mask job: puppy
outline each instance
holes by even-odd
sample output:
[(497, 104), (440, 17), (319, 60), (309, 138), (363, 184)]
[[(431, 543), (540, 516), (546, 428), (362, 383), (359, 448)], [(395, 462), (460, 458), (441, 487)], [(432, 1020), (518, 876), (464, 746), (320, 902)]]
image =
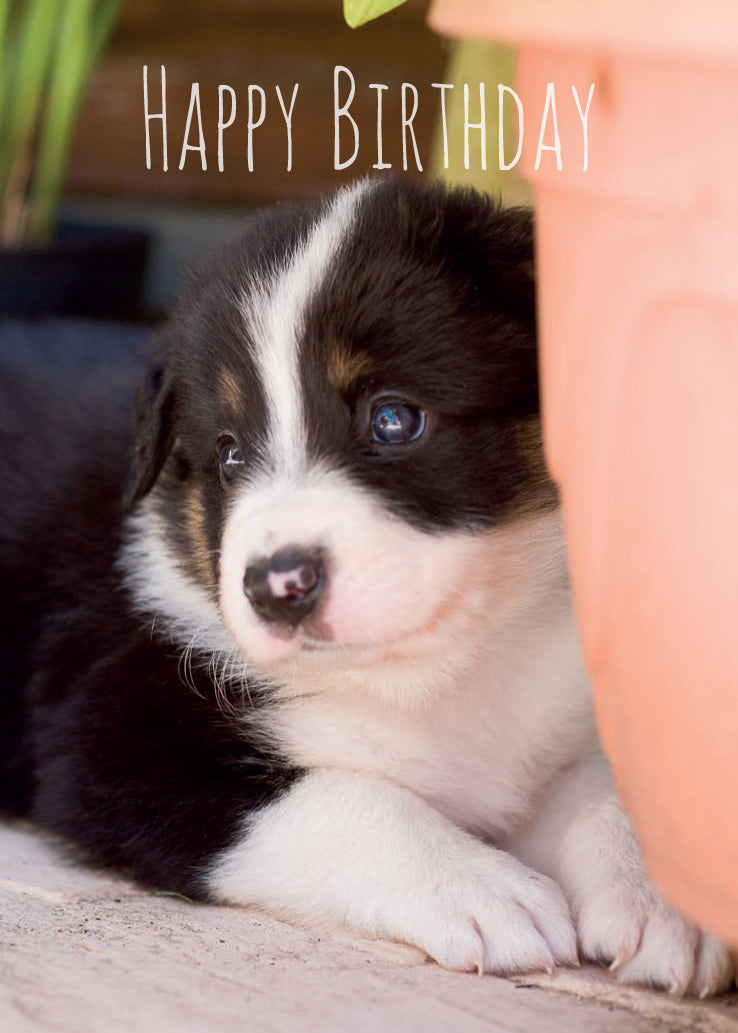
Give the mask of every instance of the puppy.
[(401, 181), (362, 182), (311, 208), (280, 207), (261, 215), (197, 273), (155, 347), (135, 402), (135, 442), (129, 438), (127, 411), (143, 362), (134, 355), (91, 363), (87, 352), (39, 367), (6, 357), (2, 424), (3, 708), (3, 805), (74, 842), (91, 860), (124, 869), (146, 883), (201, 899), (262, 908), (292, 920), (411, 942), (449, 969), (515, 973), (596, 959), (618, 969), (621, 979), (704, 996), (727, 988), (734, 972), (726, 949), (671, 910), (649, 883), (598, 744), (571, 606), (557, 494), (545, 471), (540, 444), (531, 220), (524, 210), (501, 210), (475, 194)]

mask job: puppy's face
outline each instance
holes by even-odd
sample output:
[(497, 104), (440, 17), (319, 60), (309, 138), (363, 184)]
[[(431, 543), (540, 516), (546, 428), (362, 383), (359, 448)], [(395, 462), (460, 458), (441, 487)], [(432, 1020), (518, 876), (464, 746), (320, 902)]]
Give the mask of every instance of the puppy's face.
[(471, 662), (493, 619), (525, 606), (540, 581), (561, 573), (554, 491), (543, 469), (539, 429), (531, 227), (525, 212), (496, 210), (478, 196), (395, 182), (346, 190), (316, 209), (279, 209), (260, 218), (194, 282), (166, 334), (163, 373), (149, 402), (141, 407), (137, 499), (151, 492), (146, 505), (190, 586), (210, 596), (242, 655), (257, 667), (283, 675), (341, 670), (433, 670), (435, 681)]

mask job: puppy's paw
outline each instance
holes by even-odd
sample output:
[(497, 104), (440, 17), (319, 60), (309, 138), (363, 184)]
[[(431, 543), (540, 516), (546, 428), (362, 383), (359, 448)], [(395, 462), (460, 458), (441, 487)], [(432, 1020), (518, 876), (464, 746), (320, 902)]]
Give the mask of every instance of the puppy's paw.
[(328, 928), (338, 925), (366, 935), (410, 943), (449, 969), (512, 974), (577, 963), (576, 935), (566, 900), (558, 885), (500, 849), (495, 849), (455, 826), (413, 793), (377, 778), (339, 770), (311, 771), (280, 799), (250, 818), (246, 834), (221, 855), (210, 874), (208, 886), (213, 899), (227, 903), (261, 907), (281, 917)]
[(559, 887), (551, 880), (534, 872), (506, 855), (490, 850), (488, 858), (478, 858), (465, 870), (440, 875), (431, 900), (417, 902), (410, 924), (411, 938), (442, 966), (455, 970), (486, 972), (502, 975), (541, 970), (552, 971), (556, 965), (578, 965), (576, 936), (567, 904)]
[(735, 967), (729, 951), (716, 939), (683, 918), (664, 901), (648, 882), (615, 877), (606, 884), (593, 887), (579, 909), (577, 924), (582, 957), (601, 962), (617, 973), (618, 981), (665, 990), (676, 995), (693, 994), (703, 998), (728, 990), (735, 976)]

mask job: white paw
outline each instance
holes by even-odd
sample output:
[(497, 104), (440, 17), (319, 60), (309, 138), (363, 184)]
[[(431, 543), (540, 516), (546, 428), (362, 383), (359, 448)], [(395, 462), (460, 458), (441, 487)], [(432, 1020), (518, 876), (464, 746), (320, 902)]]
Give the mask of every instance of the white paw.
[(648, 882), (614, 877), (608, 883), (593, 886), (579, 909), (577, 924), (582, 956), (606, 965), (617, 972), (619, 981), (665, 990), (676, 995), (693, 994), (703, 998), (729, 989), (735, 975), (735, 967), (729, 951), (716, 939), (683, 918), (667, 904)]
[(551, 880), (534, 872), (506, 854), (484, 848), (459, 870), (440, 873), (429, 900), (417, 899), (407, 903), (404, 916), (409, 940), (424, 949), (440, 965), (454, 970), (488, 972), (501, 975), (540, 970), (552, 970), (557, 965), (574, 965), (578, 964), (575, 932), (567, 904), (559, 887)]
[(456, 970), (513, 974), (577, 963), (576, 935), (567, 903), (559, 886), (501, 850), (495, 849), (459, 829), (411, 792), (378, 779), (340, 770), (312, 771), (282, 798), (249, 818), (247, 833), (219, 858), (208, 879), (212, 898), (227, 903), (261, 907), (281, 917), (328, 928), (339, 925), (359, 933), (412, 944), (444, 966)]

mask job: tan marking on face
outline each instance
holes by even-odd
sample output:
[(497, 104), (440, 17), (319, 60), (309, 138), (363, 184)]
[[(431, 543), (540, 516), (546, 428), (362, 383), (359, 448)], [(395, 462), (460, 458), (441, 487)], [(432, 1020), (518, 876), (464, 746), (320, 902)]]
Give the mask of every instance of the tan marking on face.
[(207, 586), (214, 587), (216, 582), (213, 566), (210, 560), (205, 507), (201, 488), (197, 485), (193, 485), (186, 498), (184, 510), (187, 535), (190, 546), (190, 559), (192, 571), (201, 583)]
[(225, 410), (230, 419), (235, 419), (244, 409), (246, 404), (243, 392), (237, 377), (227, 367), (223, 366), (219, 369), (218, 378), (220, 394)]
[(352, 354), (341, 344), (335, 343), (329, 354), (327, 365), (328, 379), (337, 390), (343, 392), (347, 390), (357, 378), (368, 371), (371, 367), (371, 362), (368, 355), (363, 352)]
[(542, 439), (542, 431), (540, 418), (537, 414), (519, 421), (515, 430), (520, 455), (527, 468), (528, 475), (525, 489), (521, 495), (519, 505), (515, 507), (515, 515), (537, 511), (542, 512), (555, 508), (559, 502), (558, 490), (548, 471), (545, 462)]

